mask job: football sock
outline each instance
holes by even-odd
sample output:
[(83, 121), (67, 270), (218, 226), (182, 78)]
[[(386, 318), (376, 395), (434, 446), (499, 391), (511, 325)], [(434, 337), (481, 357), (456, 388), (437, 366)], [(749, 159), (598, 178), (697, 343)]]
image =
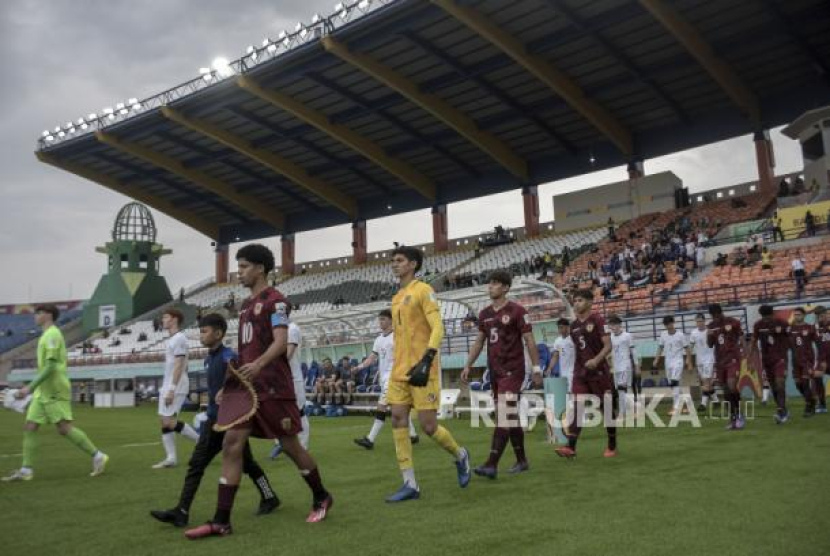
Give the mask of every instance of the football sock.
[(366, 438), (370, 441), (374, 443), (384, 424), (384, 420), (379, 419), (376, 417), (374, 421), (370, 431)]
[(438, 425), (435, 432), (432, 437), (441, 447), (458, 459), (463, 455), (463, 453), (459, 446), (449, 431), (442, 426)]
[(257, 473), (251, 475), (251, 478), (260, 494), (261, 499), (266, 500), (272, 499), (276, 497), (273, 489), (265, 473), (260, 468)]
[(701, 405), (708, 406), (709, 402), (710, 396), (708, 391), (704, 391), (702, 395)]
[(826, 393), (823, 378), (821, 377), (813, 377), (812, 381), (813, 389), (813, 393), (817, 403), (821, 406), (825, 406), (826, 400), (825, 401)]
[(484, 465), (487, 467), (491, 467), (496, 468), (503, 452), (505, 450), (510, 434), (507, 428), (498, 427), (493, 430), (493, 433), (491, 443), (491, 449), (487, 460)]
[(762, 391), (762, 403), (766, 403), (769, 401), (770, 395), (771, 392), (769, 387), (764, 387)]
[(219, 485), (216, 511), (212, 523), (229, 524), (235, 496), (238, 489), (238, 485), (229, 485), (222, 482), (225, 478), (222, 478)]
[(404, 483), (411, 488), (418, 490), (418, 486), (415, 478), (414, 469), (410, 468), (402, 471), (402, 475)]
[(66, 436), (67, 439), (77, 447), (92, 457), (97, 451), (96, 447), (82, 430), (76, 427), (73, 427)]
[(410, 439), (407, 428), (393, 428), (393, 437), (399, 468), (402, 472), (413, 468), (412, 449), (411, 439)]
[(199, 435), (191, 426), (181, 421), (177, 421), (176, 425), (174, 427), (174, 431), (181, 434), (187, 438), (194, 441), (198, 440)]
[(162, 442), (166, 455), (166, 460), (172, 462), (177, 462), (175, 435), (174, 431), (162, 429)]
[(737, 418), (738, 415), (740, 415), (740, 405), (741, 397), (740, 393), (737, 389), (730, 392), (731, 400), (731, 418)]
[(417, 436), (417, 432), (414, 425), (413, 421), (410, 414), (409, 421), (409, 433), (410, 437), (415, 437)]
[(799, 383), (799, 389), (804, 397), (805, 401), (808, 406), (812, 406), (814, 404), (814, 400), (812, 390), (809, 379), (802, 379)]
[(616, 437), (616, 427), (606, 427), (607, 434), (608, 438), (607, 445), (609, 450), (616, 450), (616, 444), (617, 446)]
[(311, 490), (313, 495), (314, 502), (321, 502), (327, 498), (329, 494), (327, 490), (324, 487), (317, 467), (309, 471), (301, 470), (300, 472), (303, 478)]
[(517, 427), (511, 427), (510, 432), (510, 441), (518, 462), (527, 462), (524, 446), (524, 431), (521, 426)]
[(301, 423), (302, 429), (298, 434), (298, 438), (302, 447), (305, 449), (308, 449), (310, 437), (310, 421), (306, 415), (302, 415), (301, 419)]
[(679, 408), (680, 403), (680, 396), (681, 390), (678, 381), (671, 381), (672, 387), (673, 409)]
[(626, 413), (628, 397), (627, 391), (627, 387), (618, 387), (618, 414), (623, 417)]
[(35, 453), (37, 445), (37, 435), (36, 431), (32, 431), (24, 430), (23, 435), (23, 450), (22, 467), (31, 469), (33, 466)]

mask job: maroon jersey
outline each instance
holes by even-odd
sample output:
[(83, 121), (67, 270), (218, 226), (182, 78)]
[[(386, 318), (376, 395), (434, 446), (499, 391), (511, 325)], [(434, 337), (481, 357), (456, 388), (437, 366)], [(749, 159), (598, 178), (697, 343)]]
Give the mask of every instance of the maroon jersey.
[(586, 319), (582, 320), (575, 318), (571, 326), (571, 338), (574, 344), (575, 350), (574, 377), (579, 377), (593, 374), (609, 372), (608, 362), (605, 358), (597, 365), (594, 371), (589, 370), (586, 365), (589, 360), (597, 357), (604, 347), (603, 338), (609, 334), (606, 332), (604, 319), (599, 314), (591, 313)]
[(725, 364), (733, 360), (740, 360), (741, 356), (741, 343), (743, 335), (740, 321), (731, 317), (723, 317), (720, 319), (711, 321), (707, 326), (707, 342), (709, 346), (714, 348), (716, 366), (717, 365)]
[(812, 370), (816, 363), (814, 345), (818, 340), (816, 329), (811, 323), (790, 324), (790, 346), (793, 351), (793, 363), (795, 367), (805, 370)]
[(830, 365), (830, 324), (823, 325), (819, 324), (816, 328), (817, 332), (819, 352), (819, 363), (824, 363)]
[(789, 347), (789, 324), (781, 318), (772, 317), (768, 319), (762, 318), (756, 322), (753, 328), (753, 335), (757, 338), (761, 345), (762, 362), (769, 364), (773, 364), (779, 361), (786, 360)]
[(487, 339), (487, 354), (488, 366), (495, 378), (510, 376), (523, 378), (525, 374), (525, 364), (523, 334), (532, 332), (529, 316), (524, 307), (510, 300), (497, 312), (491, 304), (479, 313), (479, 331), (485, 334)]
[[(240, 365), (252, 362), (262, 355), (273, 343), (273, 328), (288, 327), (289, 321), (290, 305), (285, 297), (276, 289), (268, 287), (255, 297), (250, 297), (244, 301), (240, 312), (238, 346)], [(285, 352), (263, 368), (254, 380), (254, 385), (261, 400), (270, 399), (281, 399), (294, 400), (295, 396), (292, 376), (289, 363)]]

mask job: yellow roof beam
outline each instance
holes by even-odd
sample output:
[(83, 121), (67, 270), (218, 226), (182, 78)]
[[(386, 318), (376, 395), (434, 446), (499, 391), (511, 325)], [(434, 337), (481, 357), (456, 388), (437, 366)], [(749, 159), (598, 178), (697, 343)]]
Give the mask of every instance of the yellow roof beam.
[(326, 115), (310, 108), (285, 94), (276, 91), (263, 88), (259, 83), (247, 76), (241, 76), (236, 80), (239, 86), (254, 95), (288, 112), (351, 148), (387, 171), (418, 192), (433, 203), (436, 199), (436, 186), (430, 179), (405, 162), (389, 155), (376, 143), (342, 125), (331, 123)]
[(267, 150), (253, 146), (250, 142), (243, 138), (202, 120), (186, 116), (180, 112), (166, 106), (161, 108), (162, 114), (169, 119), (189, 129), (209, 137), (271, 169), (318, 196), (345, 213), (352, 219), (356, 219), (358, 215), (357, 203), (351, 198), (324, 181), (309, 175), (307, 171), (295, 163), (285, 158)]
[(454, 0), (431, 0), (437, 5), (509, 56), (552, 90), (615, 144), (620, 151), (627, 155), (634, 154), (633, 140), (630, 131), (609, 111), (588, 97), (582, 89), (572, 78), (544, 59), (528, 52), (524, 45), (514, 37), (498, 27), (476, 10), (456, 4)]
[(132, 186), (114, 177), (83, 166), (76, 163), (62, 161), (53, 155), (43, 152), (35, 152), (38, 160), (99, 184), (107, 188), (139, 201), (185, 224), (208, 237), (215, 240), (219, 240), (219, 226), (215, 223), (198, 216), (189, 211), (181, 209), (166, 199), (150, 194), (138, 187)]
[(129, 154), (190, 181), (237, 205), (278, 230), (285, 230), (285, 219), (283, 214), (252, 196), (240, 193), (232, 186), (199, 170), (188, 168), (179, 160), (132, 142), (126, 142), (111, 134), (96, 130), (95, 136), (99, 141), (125, 153)]
[(659, 22), (666, 28), (669, 32), (698, 62), (738, 107), (742, 111), (756, 124), (760, 125), (761, 120), (759, 103), (757, 98), (754, 94), (744, 83), (731, 66), (719, 58), (699, 32), (680, 15), (674, 8), (659, 0), (640, 0), (640, 4)]
[(511, 173), (525, 181), (528, 177), (528, 169), (526, 161), (514, 153), (508, 145), (493, 135), (479, 129), (474, 120), (442, 99), (434, 95), (421, 92), (416, 83), (385, 66), (367, 55), (353, 52), (347, 46), (329, 35), (322, 38), (322, 44), (327, 51), (393, 89), (446, 124), (490, 156)]

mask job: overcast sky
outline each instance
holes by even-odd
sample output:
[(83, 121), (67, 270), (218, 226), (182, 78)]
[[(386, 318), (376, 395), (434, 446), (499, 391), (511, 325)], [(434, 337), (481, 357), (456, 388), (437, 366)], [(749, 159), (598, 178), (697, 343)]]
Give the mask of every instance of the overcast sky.
[[(107, 241), (115, 214), (129, 199), (102, 187), (36, 161), (33, 154), (40, 131), (133, 97), (143, 98), (189, 79), (216, 57), (238, 58), (247, 46), (311, 18), (315, 12), (331, 13), (335, 0), (247, 0), (243, 3), (229, 0), (4, 0), (0, 1), (0, 168), (0, 304), (89, 297), (105, 267), (105, 258), (93, 250)], [(748, 136), (645, 162), (646, 173), (673, 170), (692, 192), (756, 179), (753, 142)], [(162, 261), (162, 269), (172, 290), (200, 281), (213, 273), (213, 254), (205, 237), (155, 211), (160, 241), (175, 252)], [(476, 234), (495, 225), (518, 226), (523, 224), (521, 194), (515, 191), (449, 206), (450, 237)], [(390, 237), (407, 244), (432, 241), (429, 211), (419, 211), (398, 218), (393, 226), (389, 218), (368, 222), (369, 250), (388, 248)], [(349, 254), (351, 237), (348, 225), (297, 235), (298, 262)], [(541, 221), (553, 219), (553, 194), (625, 179), (625, 167), (540, 186)], [(778, 173), (802, 168), (796, 143), (773, 131)], [(279, 238), (266, 240), (278, 254)]]

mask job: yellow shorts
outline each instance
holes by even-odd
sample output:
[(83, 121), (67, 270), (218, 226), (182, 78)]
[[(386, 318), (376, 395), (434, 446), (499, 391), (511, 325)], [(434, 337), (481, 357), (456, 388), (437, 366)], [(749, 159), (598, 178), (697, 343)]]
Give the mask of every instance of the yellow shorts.
[(396, 405), (408, 405), (417, 411), (428, 410), (438, 410), (440, 402), (440, 387), (437, 380), (430, 380), (425, 387), (415, 387), (404, 381), (400, 381), (390, 380), (386, 398), (387, 404), (391, 406)]
[(26, 417), (26, 421), (35, 423), (39, 425), (57, 424), (62, 421), (72, 421), (73, 418), (70, 401), (54, 400), (45, 401), (38, 399), (33, 399), (28, 408)]

